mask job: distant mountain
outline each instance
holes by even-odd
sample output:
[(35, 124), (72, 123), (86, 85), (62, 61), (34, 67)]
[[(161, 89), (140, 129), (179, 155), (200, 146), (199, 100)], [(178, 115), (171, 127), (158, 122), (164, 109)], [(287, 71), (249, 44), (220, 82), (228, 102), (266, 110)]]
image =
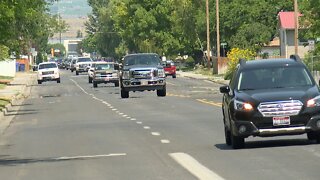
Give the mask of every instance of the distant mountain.
[(87, 0), (60, 0), (57, 2), (55, 2), (49, 7), (51, 15), (52, 14), (56, 14), (60, 13), (63, 18), (83, 17), (87, 16), (91, 11), (92, 10), (90, 6), (88, 5)]

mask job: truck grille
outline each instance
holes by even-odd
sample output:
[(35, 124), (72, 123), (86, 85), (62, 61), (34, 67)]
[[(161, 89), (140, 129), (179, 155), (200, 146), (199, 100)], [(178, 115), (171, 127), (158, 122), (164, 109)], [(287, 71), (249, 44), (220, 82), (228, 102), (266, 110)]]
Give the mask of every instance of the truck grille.
[(47, 75), (54, 74), (54, 71), (46, 71), (41, 73), (43, 74), (41, 75)]
[(284, 116), (289, 116), (298, 115), (303, 105), (304, 104), (300, 102), (302, 101), (296, 100), (293, 100), (289, 101), (284, 101), (268, 102), (260, 103), (258, 107), (258, 109), (263, 116), (265, 117)]
[(132, 77), (136, 79), (150, 79), (157, 76), (157, 70), (152, 69), (148, 69), (146, 70), (136, 70), (132, 71)]

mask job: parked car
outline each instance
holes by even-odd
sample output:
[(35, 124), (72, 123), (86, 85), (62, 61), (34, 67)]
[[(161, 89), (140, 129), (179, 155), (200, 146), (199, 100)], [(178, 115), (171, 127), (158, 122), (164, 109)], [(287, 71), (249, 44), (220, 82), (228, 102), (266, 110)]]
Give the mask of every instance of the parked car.
[(220, 92), (223, 93), (222, 108), (226, 144), (231, 145), (235, 149), (244, 147), (246, 138), (250, 136), (257, 136), (264, 137), (269, 136), (292, 135), (297, 135), (306, 133), (309, 140), (315, 140), (320, 144), (320, 93), (319, 88), (311, 74), (298, 56), (291, 56), (290, 59), (275, 59), (246, 61), (242, 60), (234, 73), (229, 85), (220, 87)]
[(166, 61), (164, 65), (164, 69), (166, 76), (170, 75), (171, 76), (174, 78), (176, 78), (176, 67), (173, 61), (169, 60), (167, 61)]
[(88, 72), (88, 71), (90, 67), (92, 62), (93, 62), (91, 58), (87, 57), (78, 57), (76, 61), (75, 66), (76, 75), (79, 75), (79, 73), (84, 72)]
[[(119, 85), (119, 78), (118, 71), (119, 70), (115, 69), (115, 64), (112, 62), (95, 62), (93, 66), (93, 67), (90, 68), (90, 73), (92, 73), (92, 80), (93, 86), (94, 88), (98, 87), (98, 84), (103, 83), (114, 83), (115, 87), (118, 87)], [(90, 75), (89, 77), (89, 84), (90, 82)]]
[(49, 81), (57, 81), (55, 82), (60, 83), (60, 74), (58, 66), (55, 62), (43, 62), (38, 65), (38, 71), (37, 78), (38, 84), (42, 84), (42, 82)]
[(159, 55), (152, 53), (139, 53), (135, 54), (131, 54), (127, 55), (123, 58), (123, 66), (120, 71), (121, 98), (129, 98), (129, 91), (135, 91), (156, 90), (158, 96), (166, 96), (166, 83), (165, 74)]

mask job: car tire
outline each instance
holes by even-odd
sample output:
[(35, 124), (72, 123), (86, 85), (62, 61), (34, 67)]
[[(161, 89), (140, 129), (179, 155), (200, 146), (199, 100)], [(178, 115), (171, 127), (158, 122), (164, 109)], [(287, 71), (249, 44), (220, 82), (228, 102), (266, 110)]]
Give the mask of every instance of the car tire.
[(231, 134), (230, 130), (227, 130), (229, 129), (225, 126), (224, 130), (225, 128), (225, 138), (226, 144), (230, 146), (231, 144), (232, 146)]
[(76, 75), (79, 75), (79, 73), (80, 72), (76, 71)]
[(231, 145), (233, 149), (240, 149), (244, 147), (245, 146), (245, 142), (243, 137), (235, 136), (232, 131), (232, 126), (230, 130)]
[(88, 80), (89, 81), (87, 82), (92, 83), (92, 79), (89, 75)]
[(38, 84), (42, 84), (42, 81), (40, 80), (38, 80)]
[(93, 83), (93, 87), (96, 88), (98, 87), (98, 83), (94, 81), (91, 83)]
[(70, 68), (71, 72), (75, 71), (72, 69), (71, 69)]
[(166, 87), (165, 85), (162, 89), (158, 90), (157, 91), (157, 96), (162, 97), (166, 96)]
[(173, 73), (172, 78), (176, 78), (176, 74), (174, 74)]
[(129, 91), (125, 91), (122, 87), (121, 89), (121, 98), (129, 98)]
[(114, 83), (115, 87), (119, 87), (119, 82), (116, 82)]
[(57, 83), (60, 83), (61, 82), (60, 79), (61, 78), (57, 79)]

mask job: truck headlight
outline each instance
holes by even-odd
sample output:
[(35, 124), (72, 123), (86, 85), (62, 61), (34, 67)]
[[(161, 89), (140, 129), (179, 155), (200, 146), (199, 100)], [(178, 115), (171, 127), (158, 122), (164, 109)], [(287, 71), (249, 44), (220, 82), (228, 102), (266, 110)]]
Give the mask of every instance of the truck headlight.
[(123, 71), (122, 74), (122, 78), (125, 79), (130, 79), (130, 72), (128, 71)]
[(320, 106), (320, 95), (318, 96), (317, 96), (307, 101), (307, 107), (313, 107)]
[(164, 69), (158, 69), (158, 76), (161, 77), (165, 77), (165, 73)]
[(247, 102), (243, 102), (236, 100), (234, 102), (234, 107), (236, 110), (245, 111), (251, 111), (253, 110), (253, 106), (249, 103)]

